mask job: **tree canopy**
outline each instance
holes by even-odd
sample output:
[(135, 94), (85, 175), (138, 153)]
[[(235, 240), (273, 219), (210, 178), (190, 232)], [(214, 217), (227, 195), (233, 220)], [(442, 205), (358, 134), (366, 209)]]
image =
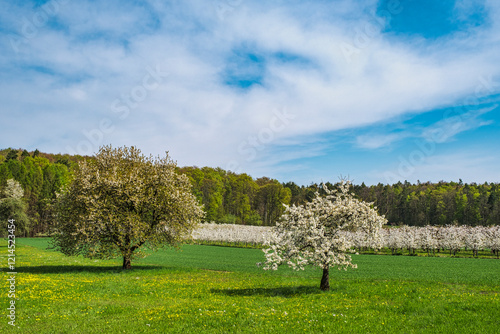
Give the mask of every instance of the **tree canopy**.
[(191, 185), (187, 177), (175, 172), (176, 164), (168, 156), (155, 158), (142, 155), (140, 150), (134, 147), (113, 148), (109, 146), (103, 146), (93, 159), (89, 159), (80, 163), (69, 186), (58, 197), (56, 205), (56, 225), (54, 231), (53, 246), (67, 255), (81, 255), (92, 258), (111, 258), (119, 256), (123, 257), (123, 269), (130, 269), (133, 257), (142, 255), (138, 250), (143, 246), (153, 250), (166, 245), (177, 246), (182, 239), (189, 235), (204, 213), (191, 191)]
[(255, 180), (247, 174), (238, 174), (218, 168), (205, 167), (201, 168), (193, 167), (178, 168), (179, 173), (184, 174), (189, 178), (193, 185), (193, 191), (198, 199), (204, 206), (206, 214), (204, 220), (208, 222), (227, 223), (253, 225), (264, 225), (272, 226), (285, 210), (283, 204), (288, 204), (291, 197), (290, 190), (277, 181), (266, 177), (259, 178)]
[(370, 203), (366, 203), (355, 198), (349, 191), (349, 182), (342, 182), (339, 186), (339, 190), (329, 190), (326, 186), (322, 187), (327, 196), (322, 196), (316, 191), (313, 201), (299, 206), (288, 206), (280, 221), (275, 226), (271, 239), (266, 242), (268, 248), (263, 249), (266, 255), (266, 262), (263, 268), (276, 270), (279, 265), (286, 264), (296, 270), (303, 270), (307, 264), (318, 266), (324, 271), (320, 286), (321, 290), (329, 290), (329, 269), (335, 267), (345, 269), (357, 266), (351, 262), (351, 256), (347, 253), (353, 246), (343, 233), (361, 230), (366, 232), (373, 238), (377, 238), (379, 230), (387, 221), (383, 216), (379, 216), (376, 210)]

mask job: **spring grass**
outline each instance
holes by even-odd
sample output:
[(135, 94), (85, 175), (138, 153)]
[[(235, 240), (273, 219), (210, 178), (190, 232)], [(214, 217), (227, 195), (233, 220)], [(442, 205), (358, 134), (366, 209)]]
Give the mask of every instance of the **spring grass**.
[[(79, 257), (67, 257), (55, 251), (47, 250), (47, 239), (19, 239), (16, 245), (16, 295), (16, 329), (9, 325), (4, 315), (0, 324), (0, 333), (267, 333), (276, 332), (301, 333), (497, 333), (500, 326), (500, 261), (493, 259), (450, 258), (368, 255), (353, 255), (353, 262), (358, 264), (358, 269), (346, 271), (330, 270), (331, 292), (319, 291), (321, 271), (312, 267), (298, 273), (284, 267), (275, 272), (264, 271), (254, 264), (264, 260), (262, 250), (198, 245), (184, 245), (180, 251), (165, 249), (132, 262), (133, 270), (121, 271), (121, 260), (92, 260)], [(7, 243), (3, 239), (0, 245), (2, 267), (2, 290), (7, 291)], [(9, 300), (4, 292), (0, 305), (5, 316)]]

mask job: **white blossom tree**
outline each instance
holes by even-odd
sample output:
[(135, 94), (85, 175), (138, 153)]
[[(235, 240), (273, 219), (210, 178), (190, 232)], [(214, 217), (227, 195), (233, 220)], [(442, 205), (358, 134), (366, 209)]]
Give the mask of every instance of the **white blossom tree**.
[(384, 241), (385, 246), (391, 249), (393, 256), (399, 250), (397, 249), (402, 249), (404, 246), (404, 236), (400, 228), (390, 228), (385, 232), (385, 236)]
[(191, 191), (191, 184), (186, 176), (177, 174), (175, 170), (176, 164), (168, 156), (161, 158), (145, 157), (134, 147), (126, 147), (114, 149), (109, 145), (101, 148), (95, 158), (80, 163), (73, 180), (69, 186), (58, 198), (56, 206), (56, 227), (53, 240), (54, 247), (67, 255), (82, 255), (92, 258), (110, 258), (123, 256), (123, 269), (130, 269), (133, 256), (137, 256), (138, 250), (143, 246), (153, 249), (166, 245), (177, 246), (184, 237), (189, 237), (192, 230), (203, 215), (202, 209)]
[(481, 226), (471, 227), (470, 226), (466, 228), (467, 237), (465, 239), (465, 246), (473, 251), (473, 256), (478, 256), (478, 251), (484, 248), (485, 246), (486, 240), (484, 231), (485, 231), (484, 227)]
[(372, 204), (361, 201), (355, 198), (349, 191), (350, 182), (342, 181), (339, 185), (339, 191), (329, 189), (323, 185), (326, 196), (322, 196), (317, 192), (313, 201), (302, 206), (286, 206), (285, 212), (265, 243), (268, 247), (264, 249), (266, 259), (264, 270), (277, 270), (279, 265), (286, 264), (296, 270), (303, 270), (308, 264), (320, 267), (323, 271), (320, 287), (323, 291), (329, 290), (329, 269), (335, 267), (339, 269), (356, 268), (356, 264), (352, 263), (351, 255), (347, 254), (351, 249), (352, 245), (345, 233), (361, 230), (376, 238), (380, 229), (387, 221), (383, 216), (379, 216)]
[(431, 250), (434, 256), (436, 248), (437, 250), (439, 245), (438, 240), (438, 234), (439, 228), (432, 226), (425, 226), (417, 229), (416, 238), (416, 242), (419, 248), (426, 251), (427, 251), (428, 256)]
[(500, 256), (500, 226), (496, 225), (498, 226), (489, 227), (491, 228), (487, 231), (487, 242), (486, 247), (490, 248), (493, 253), (496, 254), (497, 258), (499, 258)]
[(465, 246), (465, 239), (466, 237), (465, 228), (461, 226), (457, 226), (447, 225), (446, 227), (442, 227), (443, 240), (442, 243), (444, 248), (449, 250), (450, 254), (455, 256), (457, 252)]

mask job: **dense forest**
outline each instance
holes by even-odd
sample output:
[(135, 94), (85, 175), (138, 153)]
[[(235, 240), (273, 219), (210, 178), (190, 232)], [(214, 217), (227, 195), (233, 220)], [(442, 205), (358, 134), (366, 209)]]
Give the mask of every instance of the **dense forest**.
[[(496, 183), (474, 184), (464, 184), (461, 180), (457, 182), (422, 183), (412, 184), (407, 182), (390, 185), (353, 185), (352, 191), (360, 199), (374, 203), (380, 214), (384, 214), (391, 225), (423, 226), (428, 225), (500, 225), (500, 185)], [(246, 174), (238, 174), (218, 168), (178, 167), (177, 171), (187, 176), (193, 185), (193, 193), (204, 206), (206, 222), (243, 224), (250, 225), (273, 225), (285, 210), (283, 204), (302, 204), (312, 199), (316, 191), (323, 192), (318, 184), (299, 186), (293, 182), (281, 183), (276, 180), (265, 177), (255, 179)], [(23, 199), (29, 221), (29, 236), (49, 232), (52, 212), (51, 208), (57, 192), (71, 179), (72, 171), (78, 167), (78, 162), (88, 157), (41, 153), (37, 150), (30, 152), (20, 149), (0, 149), (0, 201), (5, 197), (4, 190), (8, 179), (14, 179), (19, 183), (24, 191)], [(335, 188), (336, 184), (326, 183), (329, 188)]]
[[(460, 179), (459, 182), (420, 183), (412, 184), (408, 182), (401, 182), (391, 185), (382, 184), (367, 186), (363, 183), (359, 185), (353, 185), (352, 192), (360, 199), (373, 203), (378, 209), (379, 213), (385, 215), (390, 225), (426, 226), (462, 225), (475, 226), (500, 225), (500, 184), (496, 183), (474, 184), (464, 184)], [(300, 204), (310, 200), (320, 186), (315, 184), (306, 187), (300, 187), (292, 182), (283, 185), (292, 191), (291, 204)], [(331, 189), (336, 186), (329, 183), (325, 184)]]
[(193, 192), (204, 206), (206, 214), (206, 221), (254, 225), (272, 225), (284, 212), (284, 204), (289, 204), (291, 199), (291, 190), (276, 180), (265, 177), (254, 179), (246, 174), (237, 174), (217, 168), (210, 168), (185, 167), (177, 169), (181, 173), (187, 175), (193, 185)]
[[(26, 211), (29, 221), (29, 231), (31, 236), (46, 232), (49, 226), (51, 219), (51, 207), (57, 191), (70, 180), (72, 169), (78, 167), (78, 161), (85, 157), (56, 154), (48, 154), (42, 153), (37, 150), (30, 153), (25, 150), (4, 149), (0, 151), (0, 201), (5, 195), (3, 189), (5, 188), (8, 179), (13, 179), (19, 182), (24, 192), (23, 199), (26, 205)], [(3, 221), (0, 226), (4, 225), (7, 217), (0, 217)]]

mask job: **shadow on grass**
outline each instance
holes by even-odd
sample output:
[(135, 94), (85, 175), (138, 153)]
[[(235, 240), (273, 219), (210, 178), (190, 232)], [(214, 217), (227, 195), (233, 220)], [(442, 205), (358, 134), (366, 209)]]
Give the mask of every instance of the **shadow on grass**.
[(166, 267), (160, 266), (132, 266), (133, 269), (125, 270), (120, 266), (98, 266), (66, 265), (64, 266), (38, 266), (20, 267), (16, 267), (16, 272), (19, 273), (45, 274), (62, 273), (77, 273), (81, 272), (102, 273), (113, 273), (130, 272), (146, 270), (154, 270), (167, 269)]
[(214, 293), (223, 294), (229, 296), (255, 296), (278, 297), (287, 297), (285, 298), (294, 297), (300, 295), (320, 294), (323, 293), (318, 287), (306, 286), (299, 286), (297, 287), (289, 287), (267, 288), (241, 289), (211, 289), (211, 292)]

